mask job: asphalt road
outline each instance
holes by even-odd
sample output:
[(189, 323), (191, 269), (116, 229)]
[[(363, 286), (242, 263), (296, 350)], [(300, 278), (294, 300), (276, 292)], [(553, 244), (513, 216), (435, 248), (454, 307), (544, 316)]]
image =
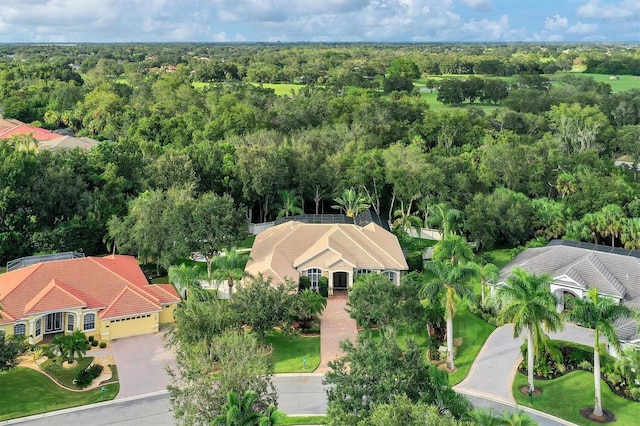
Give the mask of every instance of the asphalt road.
[[(71, 424), (77, 424), (95, 426), (115, 425), (120, 426), (161, 426), (174, 424), (173, 415), (170, 409), (169, 396), (165, 393), (158, 395), (141, 398), (128, 398), (71, 409), (56, 413), (50, 413), (43, 416), (33, 416), (27, 420), (17, 420), (6, 422), (0, 422), (0, 425), (17, 423), (36, 426), (67, 426)], [(278, 375), (273, 381), (278, 393), (279, 409), (288, 414), (315, 415), (324, 415), (327, 407), (327, 399), (322, 381), (323, 375), (311, 374), (307, 375)]]

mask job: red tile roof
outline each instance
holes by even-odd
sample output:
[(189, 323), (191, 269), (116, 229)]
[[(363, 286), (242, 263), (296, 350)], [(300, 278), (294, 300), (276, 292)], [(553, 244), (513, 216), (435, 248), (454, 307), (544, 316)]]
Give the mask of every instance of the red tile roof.
[(111, 318), (117, 315), (130, 315), (160, 310), (163, 304), (176, 303), (181, 299), (171, 285), (150, 285), (146, 279), (135, 258), (128, 256), (115, 255), (102, 258), (91, 257), (45, 262), (9, 272), (0, 275), (0, 301), (3, 305), (3, 312), (0, 323), (14, 322), (34, 313), (80, 306), (90, 309), (108, 310), (99, 313), (101, 318)]
[(36, 127), (22, 123), (12, 127), (0, 129), (0, 139), (8, 139), (14, 135), (27, 135), (31, 134), (34, 139), (38, 141), (44, 141), (54, 139), (61, 136), (48, 130)]
[(81, 307), (85, 307), (86, 303), (74, 295), (74, 289), (65, 285), (54, 278), (54, 279), (26, 304), (24, 310), (25, 315), (44, 312), (48, 312), (66, 308), (68, 309)]

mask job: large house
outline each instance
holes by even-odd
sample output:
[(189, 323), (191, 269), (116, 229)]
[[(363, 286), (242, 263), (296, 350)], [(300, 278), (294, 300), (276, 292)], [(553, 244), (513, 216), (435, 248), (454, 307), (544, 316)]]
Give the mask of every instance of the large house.
[[(596, 288), (600, 295), (611, 298), (628, 306), (635, 311), (640, 311), (640, 252), (606, 246), (560, 240), (552, 240), (547, 247), (526, 249), (503, 268), (497, 286), (503, 285), (515, 267), (519, 267), (530, 273), (551, 275), (553, 282), (550, 289), (559, 301), (557, 308), (558, 312), (564, 311), (564, 302), (567, 297), (584, 297), (590, 288)], [(615, 324), (617, 333), (622, 343), (640, 345), (640, 335), (637, 322), (630, 320), (620, 320)]]
[(105, 257), (84, 257), (61, 260), (46, 260), (18, 268), (0, 275), (0, 334), (26, 336), (33, 344), (42, 341), (46, 335), (72, 332), (80, 329), (88, 336), (94, 336), (101, 341), (157, 332), (161, 323), (173, 322), (173, 312), (180, 298), (173, 286), (169, 284), (150, 285), (134, 257), (117, 255)]
[(281, 283), (288, 279), (297, 283), (302, 275), (309, 277), (312, 288), (317, 289), (321, 276), (327, 277), (330, 295), (335, 290), (351, 288), (357, 276), (370, 273), (381, 273), (387, 275), (393, 283), (400, 284), (401, 273), (408, 270), (408, 266), (396, 236), (379, 224), (372, 221), (365, 223), (347, 223), (349, 218), (341, 223), (304, 223), (305, 216), (293, 218), (270, 228), (257, 235), (245, 271), (251, 275), (261, 274), (272, 279), (273, 284)]

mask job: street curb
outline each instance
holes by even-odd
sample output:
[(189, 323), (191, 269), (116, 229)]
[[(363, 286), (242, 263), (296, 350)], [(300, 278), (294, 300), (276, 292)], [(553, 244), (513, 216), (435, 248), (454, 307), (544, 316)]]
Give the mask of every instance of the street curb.
[(516, 403), (511, 402), (503, 398), (497, 397), (483, 392), (479, 392), (458, 387), (454, 387), (454, 390), (459, 393), (480, 398), (508, 406), (551, 420), (566, 426), (579, 426), (574, 423), (570, 422), (547, 413), (536, 410), (529, 407), (519, 405)]
[(71, 413), (99, 407), (113, 405), (145, 398), (150, 397), (163, 395), (168, 393), (167, 389), (155, 392), (118, 399), (90, 404), (54, 411), (13, 419), (2, 421), (0, 421), (0, 425), (4, 425), (17, 424), (33, 420), (45, 418), (53, 416)]
[(273, 377), (320, 377), (324, 376), (324, 373), (281, 373), (277, 374), (274, 374)]

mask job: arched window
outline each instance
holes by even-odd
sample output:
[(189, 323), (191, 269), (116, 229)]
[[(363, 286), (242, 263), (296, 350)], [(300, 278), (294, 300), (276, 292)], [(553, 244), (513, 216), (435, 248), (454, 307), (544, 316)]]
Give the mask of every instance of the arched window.
[(95, 328), (95, 314), (93, 313), (89, 313), (84, 316), (84, 326), (83, 328), (85, 331), (90, 330), (94, 330)]
[(74, 331), (75, 319), (75, 315), (71, 313), (70, 313), (68, 314), (67, 315), (67, 330), (68, 332), (72, 332)]
[(384, 271), (385, 274), (391, 282), (395, 283), (396, 277), (396, 272), (390, 271)]
[(17, 336), (25, 336), (26, 334), (26, 326), (24, 323), (14, 324), (14, 332), (13, 334)]
[(319, 284), (319, 280), (322, 275), (322, 270), (317, 268), (313, 268), (307, 270), (302, 273), (309, 278), (310, 282), (311, 289), (316, 290), (318, 289)]

